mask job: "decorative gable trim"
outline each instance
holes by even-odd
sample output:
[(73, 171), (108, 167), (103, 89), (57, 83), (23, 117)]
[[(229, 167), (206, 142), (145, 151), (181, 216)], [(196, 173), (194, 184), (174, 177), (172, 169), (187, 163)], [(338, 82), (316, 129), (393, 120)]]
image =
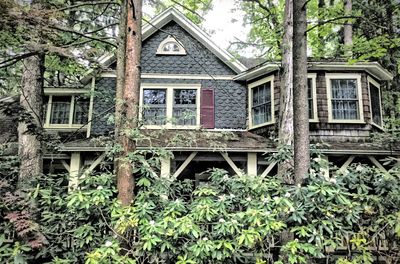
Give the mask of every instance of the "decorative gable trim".
[[(229, 53), (225, 50), (216, 45), (206, 33), (200, 28), (188, 19), (180, 12), (174, 8), (170, 7), (155, 17), (145, 25), (142, 29), (142, 41), (144, 41), (164, 26), (173, 20), (175, 22), (189, 33), (193, 37), (197, 40), (228, 66), (237, 73), (240, 73), (248, 69), (234, 57)], [(100, 58), (99, 63), (106, 66), (111, 64), (116, 59), (114, 54), (107, 54)]]
[(143, 27), (142, 37), (143, 41), (159, 30), (161, 28), (171, 21), (174, 21), (183, 28), (197, 40), (201, 43), (220, 59), (228, 66), (237, 73), (239, 73), (247, 69), (247, 68), (229, 53), (225, 50), (216, 45), (206, 33), (199, 27), (192, 22), (176, 9), (172, 7), (170, 7), (151, 20), (150, 22)]

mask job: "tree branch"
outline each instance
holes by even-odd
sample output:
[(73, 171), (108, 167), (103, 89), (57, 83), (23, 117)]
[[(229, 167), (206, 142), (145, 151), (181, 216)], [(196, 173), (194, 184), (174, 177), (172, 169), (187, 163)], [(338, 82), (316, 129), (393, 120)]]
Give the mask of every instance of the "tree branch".
[(86, 2), (79, 4), (73, 5), (66, 7), (55, 10), (56, 11), (63, 11), (72, 9), (77, 8), (84, 6), (89, 6), (106, 5), (119, 5), (119, 3), (118, 2), (110, 1), (105, 1), (103, 2)]
[(49, 28), (57, 30), (74, 34), (78, 35), (85, 38), (100, 42), (110, 45), (116, 48), (117, 48), (117, 45), (115, 43), (105, 40), (105, 39), (92, 36), (86, 35), (86, 33), (82, 33), (77, 31), (71, 30), (73, 29), (64, 28), (56, 26), (50, 26)]
[(330, 23), (340, 20), (344, 19), (359, 18), (361, 17), (353, 16), (340, 16), (342, 17), (338, 17), (323, 21), (319, 22), (315, 25), (313, 26), (308, 29), (307, 29), (306, 33), (307, 33), (312, 30), (320, 26)]
[(22, 60), (31, 56), (36, 55), (40, 52), (38, 51), (33, 51), (31, 52), (30, 52), (15, 56), (11, 58), (4, 60), (0, 62), (0, 68), (5, 68), (14, 64), (21, 60)]
[(170, 0), (174, 3), (189, 11), (194, 14), (198, 17), (203, 21), (205, 20), (204, 17), (199, 14), (194, 10), (182, 4), (175, 0)]

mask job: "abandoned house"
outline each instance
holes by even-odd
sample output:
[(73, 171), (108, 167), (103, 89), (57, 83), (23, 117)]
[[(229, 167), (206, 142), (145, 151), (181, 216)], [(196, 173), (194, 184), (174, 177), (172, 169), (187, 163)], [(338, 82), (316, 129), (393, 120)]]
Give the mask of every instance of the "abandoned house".
[[(255, 66), (245, 65), (214, 43), (211, 38), (176, 9), (169, 8), (143, 27), (142, 69), (140, 95), (140, 124), (144, 135), (137, 143), (139, 150), (163, 147), (173, 152), (173, 158), (162, 158), (160, 175), (202, 180), (201, 172), (214, 167), (226, 169), (231, 173), (268, 176), (276, 173), (276, 164), (268, 161), (268, 157), (277, 150), (278, 125), (280, 104), (281, 68), (279, 63), (265, 62)], [(355, 63), (315, 61), (308, 64), (309, 123), (311, 143), (320, 143), (319, 148), (324, 158), (340, 168), (345, 168), (352, 163), (361, 162), (373, 165), (383, 170), (387, 169), (380, 160), (388, 156), (400, 156), (400, 147), (390, 142), (376, 144), (371, 138), (372, 134), (384, 130), (380, 87), (392, 79), (392, 75), (376, 62)], [(45, 110), (44, 127), (48, 133), (59, 136), (60, 143), (56, 151), (46, 151), (44, 164), (47, 172), (67, 172), (74, 178), (87, 172), (107, 167), (112, 168), (112, 162), (107, 160), (105, 153), (107, 148), (105, 143), (115, 130), (112, 118), (115, 112), (116, 60), (114, 55), (104, 55), (101, 59), (101, 70), (94, 70), (82, 79), (83, 86), (74, 87), (45, 88)], [(9, 125), (11, 118), (2, 117), (1, 122), (2, 143), (15, 139), (15, 126)], [(1, 98), (2, 104), (13, 103), (13, 98)]]

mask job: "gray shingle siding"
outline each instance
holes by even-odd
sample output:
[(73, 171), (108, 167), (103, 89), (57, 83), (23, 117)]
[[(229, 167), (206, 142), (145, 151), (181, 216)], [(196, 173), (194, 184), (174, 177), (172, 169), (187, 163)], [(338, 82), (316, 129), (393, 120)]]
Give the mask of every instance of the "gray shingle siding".
[[(236, 73), (226, 65), (210, 51), (198, 41), (190, 35), (175, 22), (171, 22), (162, 28), (164, 31), (158, 31), (143, 42), (142, 53), (142, 72), (145, 73), (192, 74), (232, 75)], [(167, 32), (173, 34), (183, 45), (188, 55), (156, 55), (156, 52), (159, 45), (168, 36)]]
[(93, 110), (93, 119), (91, 127), (91, 135), (107, 135), (114, 131), (114, 124), (110, 122), (110, 117), (114, 115), (115, 111), (114, 104), (115, 104), (116, 78), (97, 78), (96, 80), (94, 97)]
[[(181, 80), (167, 79), (143, 79), (142, 83), (191, 83), (189, 84), (201, 83), (201, 88), (213, 88), (215, 92), (215, 128), (224, 129), (245, 129), (247, 116), (246, 106), (247, 90), (245, 86), (239, 83), (227, 80), (199, 80), (185, 79)], [(114, 128), (112, 123), (109, 122), (110, 116), (114, 114), (114, 110), (115, 84), (116, 86), (115, 78), (101, 78), (96, 80), (96, 85), (93, 112), (93, 119), (91, 133), (93, 135), (106, 135), (112, 132)]]
[(143, 79), (142, 83), (191, 83), (189, 84), (201, 83), (202, 88), (214, 88), (215, 106), (215, 128), (228, 129), (245, 129), (247, 116), (246, 106), (247, 90), (245, 86), (236, 82), (228, 80), (199, 80), (185, 79), (181, 80), (167, 79)]
[[(142, 55), (142, 73), (171, 74), (190, 74), (213, 75), (235, 75), (235, 72), (226, 65), (203, 45), (191, 36), (175, 22), (171, 22), (163, 27), (163, 31), (159, 31), (154, 34), (143, 42)], [(244, 85), (228, 80), (199, 80), (185, 79), (181, 80), (169, 79), (143, 79), (142, 83), (201, 83), (201, 88), (213, 88), (215, 92), (215, 128), (228, 129), (242, 129), (246, 128), (246, 121), (247, 115), (246, 106), (247, 90)], [(91, 131), (91, 135), (107, 135), (113, 132), (114, 128), (114, 124), (110, 122), (110, 116), (114, 115), (115, 94), (116, 82), (115, 78), (96, 78), (96, 84), (93, 111), (93, 118)], [(184, 46), (189, 55), (155, 55), (159, 45), (168, 35), (166, 32), (173, 34), (179, 39)]]

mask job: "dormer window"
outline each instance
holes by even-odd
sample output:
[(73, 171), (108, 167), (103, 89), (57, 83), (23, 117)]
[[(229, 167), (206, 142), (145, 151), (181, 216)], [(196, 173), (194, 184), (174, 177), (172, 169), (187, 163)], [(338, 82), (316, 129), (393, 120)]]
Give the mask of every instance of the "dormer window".
[(161, 42), (158, 47), (157, 52), (156, 54), (161, 55), (186, 55), (186, 52), (182, 44), (178, 41), (172, 36), (169, 36)]

